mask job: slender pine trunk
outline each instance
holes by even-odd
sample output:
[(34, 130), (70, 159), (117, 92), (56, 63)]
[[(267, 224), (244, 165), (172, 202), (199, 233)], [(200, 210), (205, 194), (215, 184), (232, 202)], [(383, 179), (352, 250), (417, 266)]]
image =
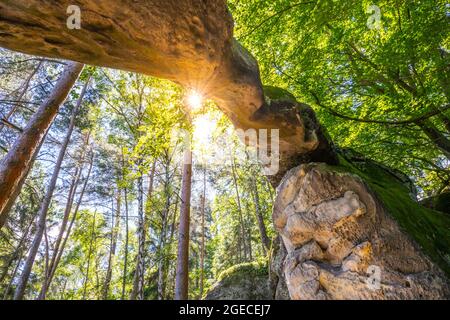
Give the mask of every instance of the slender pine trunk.
[(64, 214), (61, 226), (58, 235), (57, 239), (55, 242), (52, 256), (48, 271), (45, 274), (45, 278), (39, 296), (38, 300), (45, 300), (46, 294), (48, 287), (48, 282), (52, 271), (54, 267), (55, 263), (67, 225), (69, 222), (69, 217), (74, 200), (74, 197), (76, 192), (76, 188), (78, 184), (81, 172), (80, 168), (78, 166), (76, 169), (75, 175), (72, 180), (69, 191), (69, 195), (67, 200)]
[(96, 217), (96, 210), (94, 213), (92, 228), (91, 232), (90, 241), (88, 252), (87, 263), (86, 270), (86, 274), (84, 279), (82, 300), (86, 300), (87, 291), (87, 287), (89, 280), (90, 270), (91, 258), (93, 250), (93, 245), (95, 238)]
[(263, 252), (265, 256), (268, 250), (270, 250), (270, 240), (267, 234), (267, 230), (264, 222), (264, 218), (260, 207), (260, 203), (258, 187), (255, 179), (252, 175), (250, 178), (251, 187), (254, 203), (255, 208), (255, 212), (258, 224), (258, 229), (259, 229), (262, 246)]
[(112, 267), (114, 259), (116, 253), (117, 241), (120, 224), (121, 202), (120, 190), (118, 187), (116, 198), (116, 208), (115, 213), (116, 211), (115, 217), (112, 213), (111, 230), (111, 240), (107, 271), (103, 288), (102, 293), (102, 299), (107, 301), (109, 294), (112, 275)]
[(34, 219), (31, 219), (31, 220), (28, 225), (17, 246), (13, 253), (6, 263), (2, 267), (2, 273), (0, 277), (0, 283), (2, 283), (7, 276), (9, 270), (14, 261), (22, 256), (24, 246), (28, 239), (31, 228), (34, 223)]
[[(49, 277), (46, 284), (45, 289), (43, 293), (43, 299), (45, 299), (48, 290), (54, 277), (56, 271), (65, 249), (66, 244), (70, 236), (74, 223), (76, 220), (79, 210), (81, 204), (89, 181), (92, 170), (93, 164), (93, 152), (90, 159), (88, 171), (81, 191), (69, 225), (66, 234), (59, 250), (58, 251), (54, 264), (50, 270)], [(89, 136), (88, 139), (89, 141)]]
[(201, 196), (201, 242), (200, 263), (200, 290), (199, 288), (200, 296), (200, 300), (203, 296), (204, 286), (204, 271), (205, 249), (205, 215), (206, 193), (206, 168), (205, 168), (203, 180), (203, 192)]
[(237, 177), (236, 167), (234, 155), (232, 158), (232, 165), (231, 163), (233, 181), (236, 194), (236, 199), (238, 207), (239, 218), (241, 235), (241, 239), (244, 251), (243, 250), (244, 256), (244, 260), (247, 261), (248, 254), (248, 250), (246, 238), (245, 227), (242, 208), (241, 201)]
[(169, 177), (169, 165), (167, 162), (165, 169), (165, 176), (164, 191), (166, 200), (165, 205), (163, 212), (161, 224), (161, 230), (159, 238), (159, 246), (158, 251), (159, 255), (158, 266), (157, 296), (159, 300), (163, 300), (165, 296), (164, 289), (165, 285), (164, 280), (164, 270), (165, 262), (164, 251), (166, 240), (167, 221), (170, 208)]
[(29, 171), (32, 161), (42, 142), (60, 107), (67, 97), (83, 68), (83, 64), (71, 62), (66, 67), (50, 95), (39, 107), (37, 111), (31, 119), (21, 135), (16, 141), (13, 146), (2, 160), (0, 164), (0, 228), (2, 228), (6, 222), (12, 205), (19, 194), (25, 178)]
[(179, 230), (178, 245), (176, 274), (175, 293), (175, 300), (188, 300), (189, 268), (189, 259), (190, 215), (191, 186), (192, 180), (192, 151), (189, 149), (185, 151), (184, 158), (184, 163), (183, 170), (181, 204)]
[(141, 172), (137, 183), (138, 185), (138, 252), (136, 260), (136, 265), (133, 284), (133, 289), (129, 300), (144, 300), (144, 287), (145, 265), (145, 221), (143, 201), (143, 178)]
[(61, 168), (75, 125), (76, 116), (81, 105), (83, 97), (81, 94), (77, 104), (72, 112), (69, 127), (61, 147), (50, 182), (47, 188), (47, 191), (38, 213), (38, 220), (36, 233), (20, 279), (14, 297), (15, 300), (23, 300), (25, 291), (37, 253), (39, 249), (46, 226), (47, 213), (51, 203)]
[[(125, 299), (126, 286), (126, 282), (128, 263), (128, 258), (129, 236), (129, 224), (128, 220), (129, 216), (128, 205), (128, 191), (126, 186), (123, 191), (124, 191), (124, 195), (125, 215), (125, 230), (124, 259), (124, 263), (122, 279), (122, 291), (121, 300)], [(125, 161), (124, 156), (122, 150), (122, 180), (125, 181)]]
[(89, 143), (90, 137), (90, 132), (86, 138), (81, 156), (80, 156), (71, 184), (69, 191), (68, 198), (66, 204), (63, 218), (57, 239), (54, 246), (53, 253), (49, 269), (45, 276), (44, 282), (41, 288), (38, 299), (41, 300), (45, 300), (48, 289), (56, 267), (58, 256), (60, 256), (61, 243), (69, 221), (70, 213), (71, 213), (82, 171), (82, 167), (83, 163)]

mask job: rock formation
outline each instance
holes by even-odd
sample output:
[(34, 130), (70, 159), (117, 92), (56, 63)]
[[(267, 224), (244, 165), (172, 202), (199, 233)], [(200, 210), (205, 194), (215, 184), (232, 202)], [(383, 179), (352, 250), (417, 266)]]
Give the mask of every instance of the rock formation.
[[(275, 103), (265, 98), (280, 94), (273, 88), (264, 94), (258, 64), (251, 54), (233, 38), (233, 21), (224, 0), (193, 1), (189, 0), (153, 0), (149, 1), (105, 0), (96, 1), (86, 0), (73, 1), (63, 0), (57, 2), (38, 0), (24, 0), (10, 1), (0, 0), (0, 46), (29, 54), (76, 61), (92, 65), (108, 67), (141, 73), (171, 80), (187, 88), (196, 90), (215, 101), (236, 127), (243, 130), (254, 129), (279, 130), (281, 163), (279, 174), (271, 178), (272, 184), (278, 184), (285, 172), (302, 161), (316, 161), (336, 163), (336, 158), (329, 142), (321, 133), (320, 127), (311, 108), (293, 101), (286, 101), (285, 95)], [(80, 7), (81, 29), (69, 29), (66, 25), (68, 17), (67, 8), (74, 3)]]
[[(449, 271), (450, 256), (449, 221), (434, 211), (422, 209), (409, 196), (409, 192), (395, 174), (379, 167), (371, 171), (366, 168), (357, 168), (354, 161), (343, 169), (332, 144), (309, 106), (299, 103), (285, 91), (274, 88), (263, 89), (256, 59), (233, 38), (233, 23), (224, 0), (79, 0), (74, 2), (81, 8), (81, 29), (72, 30), (66, 27), (67, 9), (74, 1), (16, 0), (0, 0), (0, 46), (25, 53), (142, 73), (171, 80), (191, 89), (195, 89), (214, 100), (237, 128), (280, 130), (280, 172), (270, 180), (276, 186), (290, 168), (279, 188), (273, 216), (275, 225), (282, 236), (288, 255), (283, 268), (291, 299), (340, 299), (363, 298), (377, 299), (400, 298), (445, 298), (449, 293), (447, 279), (442, 270)], [(377, 283), (367, 286), (367, 270), (381, 270), (381, 289), (371, 290)]]
[[(448, 242), (449, 220), (442, 214), (416, 206), (416, 210), (422, 212), (416, 215), (409, 211), (413, 202), (409, 199), (407, 190), (396, 177), (373, 163), (368, 163), (362, 172), (370, 170), (381, 189), (399, 196), (392, 201), (402, 202), (409, 201), (410, 205), (405, 204), (404, 208), (395, 203), (387, 205), (387, 200), (382, 194), (374, 191), (370, 182), (366, 182), (348, 168), (328, 166), (324, 164), (304, 164), (291, 170), (285, 177), (279, 187), (273, 214), (275, 227), (281, 235), (288, 252), (283, 267), (286, 282), (292, 299), (441, 299), (450, 297), (450, 289), (448, 279), (442, 269), (449, 270), (448, 250), (441, 246), (442, 237), (446, 237)], [(416, 225), (421, 225), (421, 230), (414, 230)], [(433, 262), (428, 256), (433, 256), (437, 262)], [(380, 180), (375, 175), (384, 176)]]

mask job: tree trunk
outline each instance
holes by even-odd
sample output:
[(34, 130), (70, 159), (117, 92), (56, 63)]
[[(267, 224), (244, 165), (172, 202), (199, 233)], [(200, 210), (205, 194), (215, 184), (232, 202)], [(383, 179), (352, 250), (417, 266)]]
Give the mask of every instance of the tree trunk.
[(133, 289), (129, 300), (144, 300), (144, 288), (145, 266), (145, 238), (146, 234), (145, 229), (145, 221), (143, 199), (143, 179), (141, 172), (138, 181), (138, 245), (138, 252), (136, 260), (136, 265), (133, 284)]
[(120, 221), (121, 205), (120, 189), (118, 187), (116, 198), (116, 211), (115, 218), (112, 213), (111, 230), (111, 237), (110, 250), (106, 275), (104, 284), (102, 292), (102, 299), (107, 300), (109, 295), (111, 279), (112, 277), (112, 267), (114, 259), (116, 252), (117, 241), (119, 229), (120, 225), (119, 226)]
[(163, 300), (165, 296), (164, 291), (165, 285), (164, 280), (164, 273), (165, 261), (164, 252), (166, 236), (167, 222), (169, 212), (170, 208), (169, 177), (169, 164), (167, 164), (165, 171), (165, 185), (164, 187), (166, 200), (165, 207), (163, 211), (162, 221), (161, 226), (161, 231), (159, 239), (159, 245), (158, 252), (159, 250), (158, 271), (158, 282), (157, 284), (158, 300)]
[(232, 165), (231, 163), (232, 171), (233, 183), (236, 194), (236, 199), (238, 207), (239, 218), (240, 224), (241, 239), (243, 247), (244, 259), (246, 262), (248, 255), (248, 251), (245, 226), (244, 222), (240, 195), (238, 185), (236, 169), (235, 160), (234, 156), (232, 156)]
[[(125, 245), (124, 254), (124, 264), (122, 280), (122, 291), (121, 300), (125, 300), (126, 283), (127, 269), (128, 261), (128, 257), (129, 235), (129, 224), (128, 220), (129, 216), (128, 205), (128, 191), (126, 186), (124, 189), (124, 193), (125, 215), (125, 242), (124, 247)], [(122, 150), (122, 179), (125, 180), (125, 162), (123, 152)]]
[[(248, 219), (244, 219), (244, 224), (246, 232), (247, 237), (246, 240), (248, 247), (249, 261), (253, 261), (253, 256), (252, 239), (251, 224), (252, 222), (249, 216), (247, 214), (246, 218), (245, 216), (243, 217)], [(246, 207), (246, 212), (250, 212), (251, 211), (249, 202), (247, 202), (245, 203)]]
[(255, 179), (252, 175), (250, 178), (251, 186), (251, 192), (253, 196), (254, 204), (255, 208), (255, 212), (258, 224), (258, 229), (259, 229), (262, 246), (264, 254), (265, 255), (270, 249), (270, 240), (268, 236), (267, 237), (267, 232), (266, 227), (264, 222), (264, 218), (261, 211), (259, 200), (259, 194), (257, 184)]
[(39, 296), (39, 300), (44, 300), (46, 297), (46, 293), (48, 289), (48, 283), (53, 269), (55, 265), (56, 258), (58, 254), (65, 230), (69, 222), (69, 218), (73, 204), (76, 191), (81, 174), (81, 170), (77, 166), (75, 174), (72, 180), (66, 205), (62, 223), (58, 235), (57, 239), (54, 245), (53, 253), (48, 271), (45, 275), (44, 283), (43, 284)]
[(191, 194), (192, 172), (192, 151), (189, 149), (185, 150), (184, 157), (182, 181), (181, 207), (180, 214), (178, 243), (177, 260), (176, 277), (175, 292), (175, 300), (188, 300), (189, 268), (189, 255), (190, 221), (190, 206)]
[(38, 217), (37, 229), (29, 255), (27, 258), (18, 286), (16, 290), (14, 300), (22, 300), (35, 259), (41, 243), (42, 238), (46, 225), (47, 214), (57, 182), (61, 168), (75, 125), (76, 116), (82, 103), (83, 95), (81, 95), (72, 113), (68, 130), (61, 147), (49, 185), (47, 191), (37, 215)]
[(0, 228), (2, 228), (8, 217), (8, 202), (14, 202), (20, 191), (21, 183), (26, 175), (29, 171), (30, 165), (46, 134), (48, 129), (57, 115), (59, 108), (66, 98), (79, 75), (83, 69), (83, 65), (75, 62), (69, 62), (49, 97), (40, 105), (38, 110), (31, 119), (21, 135), (16, 141), (11, 149), (0, 164)]
[[(40, 144), (36, 150), (27, 168), (25, 173), (18, 183), (16, 187), (11, 195), (6, 201), (5, 208), (4, 206), (3, 212), (5, 212), (9, 214), (10, 211), (14, 205), (16, 200), (19, 196), (21, 192), (27, 178), (33, 166), (35, 161), (39, 154), (41, 148), (44, 143), (46, 136), (47, 135), (45, 135)], [(1, 225), (0, 228), (1, 230)]]
[[(80, 208), (86, 189), (87, 185), (89, 181), (92, 170), (93, 164), (93, 158), (94, 154), (92, 153), (89, 163), (89, 166), (87, 174), (75, 208), (70, 223), (63, 241), (57, 253), (56, 258), (51, 268), (45, 288), (42, 289), (42, 299), (45, 299), (48, 290), (54, 277), (56, 271), (58, 267), (60, 261), (64, 252), (65, 247), (69, 237)], [(88, 145), (89, 138), (89, 134), (86, 141)]]
[(97, 212), (95, 210), (94, 214), (92, 226), (90, 241), (88, 252), (87, 263), (86, 270), (86, 274), (84, 279), (82, 300), (86, 300), (87, 288), (87, 287), (89, 280), (90, 268), (92, 252), (93, 252), (93, 244), (95, 240), (96, 217)]
[[(69, 194), (62, 222), (58, 236), (56, 241), (54, 247), (52, 258), (50, 263), (49, 272), (45, 275), (45, 279), (39, 295), (39, 299), (41, 300), (45, 299), (45, 296), (48, 289), (48, 282), (51, 274), (55, 267), (55, 263), (64, 233), (66, 229), (74, 200), (79, 181), (81, 174), (81, 165), (84, 159), (85, 153), (89, 143), (89, 134), (81, 156), (74, 176), (69, 190)], [(76, 108), (73, 112), (77, 112), (81, 106), (81, 104), (86, 93), (90, 80), (89, 76), (83, 88), (77, 103)]]
[[(419, 248), (390, 217), (384, 209), (393, 201), (389, 214), (394, 215), (406, 208), (402, 213), (406, 218), (400, 222), (421, 231), (416, 239), (423, 249), (434, 249), (433, 256), (443, 267), (449, 268), (440, 242), (430, 240), (421, 233), (425, 232), (438, 238), (448, 221), (439, 225), (434, 219), (442, 218), (435, 213), (423, 213), (410, 198), (392, 199), (385, 195), (385, 201), (378, 202), (378, 197), (395, 184), (385, 186), (386, 190), (380, 189), (376, 182), (370, 186), (378, 190), (376, 195), (366, 188), (366, 184), (352, 173), (340, 184), (335, 183), (344, 175), (334, 167), (321, 170), (324, 164), (319, 164), (317, 170), (311, 170), (309, 163), (339, 164), (337, 154), (321, 128), (311, 108), (298, 102), (283, 91), (276, 89), (283, 97), (265, 92), (270, 99), (265, 99), (257, 63), (250, 54), (233, 39), (232, 20), (224, 0), (210, 2), (181, 0), (117, 1), (98, 1), (80, 0), (76, 2), (83, 8), (83, 24), (90, 27), (71, 33), (61, 31), (61, 22), (65, 20), (68, 1), (54, 2), (39, 0), (4, 1), (0, 13), (0, 46), (31, 54), (69, 59), (87, 63), (143, 73), (175, 81), (188, 88), (197, 88), (215, 101), (238, 129), (280, 129), (280, 164), (278, 173), (270, 179), (275, 187), (283, 178), (283, 184), (294, 186), (280, 191), (274, 211), (274, 218), (277, 230), (288, 237), (285, 242), (292, 259), (286, 262), (285, 276), (289, 279), (291, 297), (296, 298), (413, 298), (440, 298), (449, 296), (448, 282), (436, 264), (431, 263)], [(367, 288), (367, 266), (372, 264), (383, 266), (383, 279), (388, 279), (383, 291), (373, 291)], [(315, 219), (303, 221), (304, 217), (315, 212), (318, 202), (329, 215), (322, 216), (322, 222)], [(311, 193), (291, 204), (288, 198), (296, 198), (299, 194), (291, 190), (312, 185)], [(331, 233), (333, 242), (316, 244)], [(344, 216), (345, 220), (330, 229), (336, 223), (333, 219)], [(433, 140), (441, 140), (432, 129), (429, 134)], [(369, 180), (368, 172), (358, 172), (364, 180)], [(360, 207), (350, 213), (349, 209), (355, 204)], [(336, 266), (341, 266), (342, 270), (334, 273)], [(183, 213), (184, 226), (189, 222)], [(361, 202), (351, 192), (357, 192)], [(126, 5), (127, 15), (121, 14)], [(289, 171), (301, 164), (299, 170)], [(346, 291), (335, 289), (352, 288)], [(324, 191), (321, 195), (313, 191)], [(447, 144), (442, 140), (445, 151)], [(357, 242), (362, 239), (369, 243)], [(365, 205), (368, 209), (362, 214)]]
[[(158, 271), (157, 292), (158, 296), (158, 300), (164, 300), (165, 296), (165, 291), (164, 293), (165, 286), (165, 282), (164, 284), (165, 279), (164, 274), (165, 261), (164, 252), (166, 227), (167, 223), (163, 222), (163, 229), (161, 230), (159, 250)], [(164, 213), (165, 217), (168, 213)]]
[(201, 201), (201, 235), (200, 268), (200, 290), (199, 288), (200, 296), (200, 300), (203, 296), (204, 286), (204, 271), (205, 249), (205, 214), (206, 192), (206, 168), (205, 168), (203, 180), (203, 192), (201, 196), (200, 203)]
[(4, 292), (3, 300), (6, 300), (7, 298), (14, 281), (15, 278), (21, 264), (23, 259), (23, 256), (21, 255), (12, 274), (9, 282)]
[[(177, 222), (179, 203), (180, 199), (178, 195), (176, 195), (175, 206), (173, 213), (171, 224), (169, 240), (171, 246), (174, 242), (175, 233), (177, 232)], [(176, 270), (176, 264), (171, 263), (169, 264), (168, 273), (165, 279), (170, 279), (170, 285), (169, 287), (171, 292), (175, 291), (174, 290), (175, 284), (174, 278), (175, 280)], [(171, 278), (170, 275), (174, 275)], [(168, 261), (171, 262), (171, 260)]]
[(24, 256), (27, 252), (26, 247), (27, 249), (27, 243), (30, 239), (29, 238), (30, 232), (34, 223), (34, 216), (30, 222), (19, 243), (13, 255), (4, 266), (4, 270), (0, 279), (0, 283), (2, 283), (6, 277), (9, 269), (15, 259), (18, 259), (10, 278), (9, 282), (4, 291), (3, 300), (6, 300), (11, 288)]

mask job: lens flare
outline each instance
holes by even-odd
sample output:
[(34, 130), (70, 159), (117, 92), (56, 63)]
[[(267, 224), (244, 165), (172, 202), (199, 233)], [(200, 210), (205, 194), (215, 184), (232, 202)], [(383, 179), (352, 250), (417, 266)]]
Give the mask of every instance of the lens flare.
[(190, 108), (195, 111), (196, 110), (200, 109), (203, 105), (203, 97), (199, 92), (195, 91), (191, 91), (188, 95), (187, 98), (187, 102)]

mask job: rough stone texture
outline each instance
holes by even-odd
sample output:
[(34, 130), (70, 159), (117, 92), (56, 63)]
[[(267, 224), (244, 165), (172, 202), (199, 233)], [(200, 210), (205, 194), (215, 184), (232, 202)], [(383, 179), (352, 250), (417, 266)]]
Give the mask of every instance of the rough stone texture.
[(274, 300), (290, 300), (290, 298), (287, 286), (284, 275), (284, 271), (283, 267), (287, 252), (281, 237), (278, 237), (272, 241), (272, 249), (270, 263), (270, 274), (269, 272), (270, 279), (271, 289)]
[[(76, 61), (87, 64), (107, 67), (141, 73), (171, 80), (187, 88), (195, 89), (215, 101), (236, 127), (242, 129), (269, 129), (280, 129), (280, 139), (281, 167), (279, 173), (270, 180), (276, 186), (287, 170), (301, 162), (316, 161), (336, 163), (336, 157), (327, 138), (323, 134), (311, 108), (307, 106), (278, 99), (265, 99), (271, 95), (264, 94), (257, 62), (248, 51), (233, 38), (233, 20), (228, 11), (225, 0), (76, 0), (49, 1), (45, 0), (0, 0), (0, 46), (29, 54)], [(66, 12), (69, 5), (78, 5), (81, 10), (81, 29), (70, 30), (65, 25), (69, 16)]]
[(235, 266), (225, 272), (219, 277), (219, 281), (209, 290), (205, 296), (204, 300), (272, 300), (273, 296), (269, 281), (267, 266), (255, 262), (253, 263), (248, 263)]
[[(284, 263), (284, 272), (291, 299), (442, 299), (450, 297), (450, 289), (447, 277), (439, 267), (427, 257), (410, 236), (400, 229), (399, 225), (386, 210), (377, 197), (359, 177), (349, 173), (341, 172), (334, 168), (323, 164), (308, 164), (292, 169), (285, 177), (279, 187), (273, 214), (274, 224), (284, 240), (288, 253)], [(379, 289), (367, 284), (373, 265), (381, 269), (381, 281)]]

